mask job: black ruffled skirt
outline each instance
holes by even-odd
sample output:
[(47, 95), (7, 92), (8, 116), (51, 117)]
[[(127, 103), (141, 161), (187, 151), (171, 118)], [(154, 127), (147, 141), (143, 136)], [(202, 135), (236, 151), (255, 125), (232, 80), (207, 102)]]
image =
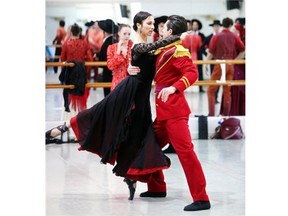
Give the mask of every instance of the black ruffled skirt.
[(101, 162), (105, 164), (108, 163), (115, 165), (113, 171), (116, 175), (144, 182), (148, 181), (151, 174), (159, 170), (170, 168), (170, 160), (162, 151), (155, 138), (153, 130), (151, 115), (149, 96), (151, 88), (151, 84), (147, 85), (143, 84), (136, 76), (129, 76), (119, 83), (113, 91), (102, 100), (90, 108), (79, 113), (74, 117), (70, 121), (71, 126), (80, 145), (79, 150), (85, 150), (96, 154), (101, 157)]

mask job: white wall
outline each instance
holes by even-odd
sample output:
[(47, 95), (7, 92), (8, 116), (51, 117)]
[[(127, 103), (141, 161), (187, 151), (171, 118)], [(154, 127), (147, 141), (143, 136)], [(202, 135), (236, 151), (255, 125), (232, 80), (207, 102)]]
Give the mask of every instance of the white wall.
[(66, 28), (76, 22), (78, 24), (82, 27), (84, 34), (86, 30), (86, 28), (84, 24), (88, 21), (93, 20), (100, 20), (108, 18), (116, 20), (116, 14), (114, 8), (112, 4), (98, 3), (100, 4), (89, 4), (65, 6), (46, 6), (46, 43), (51, 44), (55, 36), (57, 28), (59, 24), (59, 18), (64, 18), (66, 24), (65, 27)]

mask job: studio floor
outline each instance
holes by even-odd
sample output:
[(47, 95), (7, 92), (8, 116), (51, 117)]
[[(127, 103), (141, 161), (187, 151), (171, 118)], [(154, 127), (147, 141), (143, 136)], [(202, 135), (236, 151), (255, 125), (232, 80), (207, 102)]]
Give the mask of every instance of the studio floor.
[[(171, 167), (164, 171), (167, 187), (167, 198), (140, 198), (139, 194), (147, 190), (146, 185), (138, 181), (135, 196), (133, 201), (128, 200), (128, 188), (121, 177), (116, 177), (112, 172), (112, 165), (102, 165), (98, 156), (88, 152), (78, 151), (79, 143), (53, 144), (46, 145), (46, 216), (53, 216), (111, 216), (115, 215), (136, 216), (151, 216), (155, 215), (172, 216), (190, 215), (205, 216), (245, 216), (245, 139), (237, 140), (200, 140), (193, 140), (195, 151), (202, 165), (207, 181), (207, 192), (210, 198), (211, 206), (210, 210), (194, 212), (185, 212), (182, 208), (192, 202), (185, 176), (176, 154), (166, 154), (171, 160)], [(46, 129), (62, 124), (65, 118), (63, 107), (62, 89), (46, 89)], [(206, 93), (198, 93), (198, 87), (194, 87), (185, 94), (194, 115), (207, 115), (208, 109)], [(91, 89), (88, 103), (88, 107), (94, 104), (103, 98), (103, 89)], [(58, 83), (58, 74), (54, 74), (51, 68), (46, 73), (46, 83)], [(151, 99), (152, 114), (155, 115), (154, 103)], [(219, 104), (216, 108), (219, 110)]]

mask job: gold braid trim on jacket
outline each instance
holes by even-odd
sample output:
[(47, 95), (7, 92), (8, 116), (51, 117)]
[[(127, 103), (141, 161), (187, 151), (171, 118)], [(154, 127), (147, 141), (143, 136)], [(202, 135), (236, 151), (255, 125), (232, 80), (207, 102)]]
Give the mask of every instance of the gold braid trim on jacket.
[(174, 52), (174, 57), (178, 58), (179, 57), (188, 56), (186, 57), (191, 58), (191, 55), (188, 49), (185, 48), (181, 45), (175, 45), (176, 47), (175, 54)]

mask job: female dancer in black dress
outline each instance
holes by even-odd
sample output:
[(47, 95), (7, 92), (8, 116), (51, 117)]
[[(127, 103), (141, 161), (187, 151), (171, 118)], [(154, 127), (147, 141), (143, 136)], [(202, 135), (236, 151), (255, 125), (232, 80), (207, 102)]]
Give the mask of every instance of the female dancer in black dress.
[(129, 76), (120, 82), (113, 91), (102, 100), (89, 109), (80, 112), (74, 117), (70, 119), (70, 123), (61, 125), (46, 132), (46, 139), (50, 139), (62, 134), (64, 134), (71, 126), (80, 145), (79, 150), (85, 150), (100, 155), (102, 163), (116, 164), (113, 169), (113, 173), (117, 176), (121, 176), (128, 185), (130, 192), (129, 200), (133, 200), (136, 186), (136, 181), (147, 182), (151, 174), (160, 169), (167, 169), (170, 165), (170, 160), (161, 150), (155, 139), (152, 124), (152, 119), (150, 103), (150, 96), (151, 86), (155, 73), (155, 66), (156, 56), (150, 52), (180, 39), (180, 36), (174, 36), (152, 43), (147, 44), (147, 37), (152, 34), (154, 27), (154, 19), (150, 13), (141, 11), (135, 15), (133, 28), (136, 32), (136, 36), (132, 50), (132, 59), (131, 64), (140, 67), (141, 71), (137, 76)]

